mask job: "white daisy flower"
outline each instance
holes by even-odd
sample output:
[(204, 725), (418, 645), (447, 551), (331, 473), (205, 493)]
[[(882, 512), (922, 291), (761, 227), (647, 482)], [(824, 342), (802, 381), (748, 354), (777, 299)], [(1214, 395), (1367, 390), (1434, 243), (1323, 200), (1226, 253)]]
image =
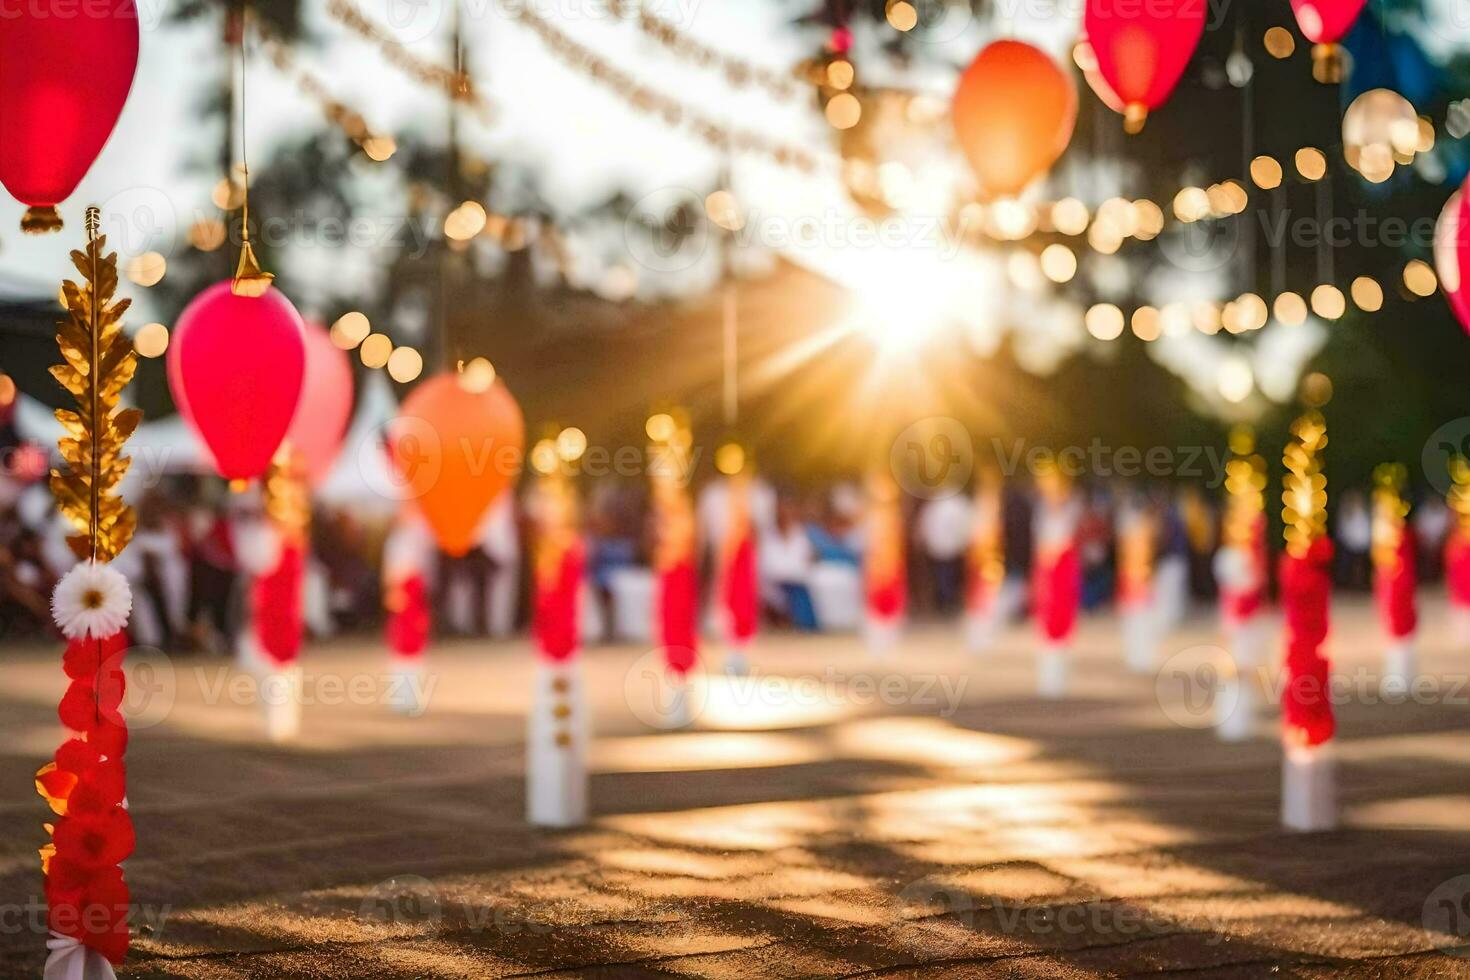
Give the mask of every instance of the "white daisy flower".
[(81, 639), (88, 636), (100, 640), (115, 634), (126, 626), (131, 610), (132, 600), (129, 585), (124, 576), (106, 564), (83, 561), (71, 569), (57, 584), (53, 592), (51, 603), (54, 622), (68, 639)]

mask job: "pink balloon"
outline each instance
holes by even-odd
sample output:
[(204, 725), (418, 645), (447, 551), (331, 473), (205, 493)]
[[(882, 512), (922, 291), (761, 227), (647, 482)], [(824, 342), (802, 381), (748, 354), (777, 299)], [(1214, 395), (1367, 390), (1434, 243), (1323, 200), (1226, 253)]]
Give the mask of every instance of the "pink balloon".
[(228, 279), (204, 290), (181, 313), (173, 332), (167, 355), (168, 382), (179, 410), (213, 456), (218, 473), (228, 479), (249, 479), (263, 475), (286, 433), (301, 393), (305, 366), (303, 323), (297, 310), (277, 287), (258, 297), (235, 296)]
[(1101, 76), (1129, 119), (1131, 132), (1141, 128), (1148, 113), (1161, 107), (1172, 93), (1199, 44), (1205, 26), (1208, 5), (1198, 0), (1158, 0), (1149, 4), (1121, 4), (1111, 0), (1085, 0), (1084, 32), (1093, 50)]
[(316, 485), (326, 479), (338, 457), (346, 432), (353, 403), (353, 381), (351, 365), (346, 353), (332, 342), (328, 331), (319, 324), (307, 322), (305, 326), (305, 374), (300, 399), (286, 436), (289, 446), (301, 456), (309, 483)]
[(1470, 272), (1470, 194), (1465, 193), (1470, 187), (1470, 177), (1464, 186), (1451, 196), (1441, 214), (1436, 229), (1434, 248), (1435, 261), (1441, 287), (1450, 305), (1466, 331), (1470, 332)]
[(1366, 0), (1290, 0), (1299, 26), (1307, 39), (1317, 44), (1327, 44), (1339, 42), (1351, 29), (1366, 4)]

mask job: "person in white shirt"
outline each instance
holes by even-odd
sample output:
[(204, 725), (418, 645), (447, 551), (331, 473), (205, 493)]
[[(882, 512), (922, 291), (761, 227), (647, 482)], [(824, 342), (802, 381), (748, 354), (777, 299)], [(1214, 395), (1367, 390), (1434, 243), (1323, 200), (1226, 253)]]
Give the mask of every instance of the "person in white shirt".
[(929, 501), (922, 508), (918, 517), (916, 538), (931, 566), (934, 581), (936, 608), (941, 612), (950, 612), (958, 607), (964, 579), (964, 558), (971, 541), (975, 510), (970, 498), (961, 492)]

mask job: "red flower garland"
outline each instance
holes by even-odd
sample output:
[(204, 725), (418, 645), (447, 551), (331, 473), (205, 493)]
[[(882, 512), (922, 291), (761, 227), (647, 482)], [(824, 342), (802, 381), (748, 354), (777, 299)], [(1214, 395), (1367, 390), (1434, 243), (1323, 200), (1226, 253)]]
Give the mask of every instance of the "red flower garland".
[(260, 646), (269, 659), (279, 666), (287, 666), (295, 662), (300, 650), (304, 629), (303, 584), (305, 569), (304, 547), (288, 537), (281, 545), (279, 562), (274, 570), (256, 578), (252, 585), (252, 618)]
[(755, 544), (753, 535), (748, 528), (727, 556), (722, 578), (722, 597), (729, 619), (730, 639), (737, 643), (746, 643), (756, 634), (759, 618), (759, 595)]
[(693, 669), (697, 659), (698, 577), (693, 558), (686, 557), (661, 570), (659, 574), (661, 640), (665, 651), (666, 667), (681, 678)]
[(535, 579), (533, 630), (538, 649), (550, 662), (559, 663), (568, 660), (579, 647), (579, 614), (578, 603), (584, 568), (584, 547), (579, 538), (573, 538), (570, 544), (560, 549), (560, 553), (548, 568), (537, 567)]
[(427, 649), (432, 623), (424, 575), (415, 573), (389, 591), (385, 603), (388, 611), (385, 627), (386, 640), (389, 647), (398, 657), (417, 658)]
[(1035, 617), (1043, 635), (1048, 641), (1057, 642), (1067, 640), (1074, 631), (1081, 598), (1081, 568), (1076, 545), (1071, 544), (1049, 559), (1036, 561), (1032, 582)]
[(1288, 740), (1307, 746), (1322, 744), (1333, 736), (1335, 727), (1329, 688), (1330, 665), (1320, 650), (1328, 635), (1333, 546), (1329, 538), (1321, 537), (1313, 541), (1304, 556), (1296, 557), (1288, 552), (1282, 556), (1279, 577), (1286, 629), (1286, 683), (1283, 688), (1281, 702)]
[(57, 709), (61, 722), (76, 735), (61, 744), (52, 761), (36, 772), (36, 788), (59, 818), (46, 826), (53, 839), (41, 851), (50, 929), (93, 948), (115, 965), (123, 960), (129, 945), (129, 892), (119, 865), (134, 851), (133, 823), (124, 804), (127, 728), (119, 711), (126, 683), (122, 663), (127, 643), (122, 631), (104, 639), (71, 640), (63, 657), (63, 669), (71, 681)]
[(1400, 639), (1411, 636), (1417, 628), (1416, 590), (1417, 582), (1417, 557), (1413, 533), (1402, 526), (1398, 531), (1398, 544), (1389, 559), (1381, 564), (1375, 564), (1374, 591), (1382, 624), (1390, 637)]
[(1453, 603), (1459, 606), (1470, 606), (1470, 533), (1457, 526), (1450, 533), (1445, 546), (1445, 561), (1448, 592)]

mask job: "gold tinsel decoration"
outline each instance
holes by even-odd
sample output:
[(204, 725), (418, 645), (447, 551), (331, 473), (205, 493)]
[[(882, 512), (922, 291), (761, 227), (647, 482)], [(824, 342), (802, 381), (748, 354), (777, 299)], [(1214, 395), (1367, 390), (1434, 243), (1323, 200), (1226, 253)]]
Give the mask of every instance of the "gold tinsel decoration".
[(304, 465), (300, 457), (288, 443), (283, 443), (274, 456), (262, 483), (263, 508), (285, 538), (299, 542), (305, 541), (310, 527), (311, 512), (310, 495), (304, 472)]
[(1326, 534), (1327, 510), (1326, 478), (1323, 469), (1322, 452), (1328, 443), (1325, 420), (1319, 411), (1312, 410), (1295, 420), (1291, 428), (1291, 438), (1284, 451), (1283, 462), (1287, 472), (1282, 486), (1284, 536), (1288, 552), (1295, 557), (1304, 557), (1313, 542)]
[(1470, 463), (1464, 456), (1456, 454), (1448, 461), (1448, 470), (1452, 485), (1447, 495), (1447, 503), (1456, 516), (1458, 526), (1463, 530), (1470, 531)]
[(1222, 529), (1224, 543), (1238, 547), (1249, 548), (1253, 542), (1260, 515), (1264, 512), (1267, 481), (1265, 460), (1256, 451), (1254, 434), (1248, 426), (1238, 426), (1230, 432), (1229, 447), (1232, 454), (1225, 467), (1225, 481), (1226, 499)]
[(1375, 568), (1395, 569), (1399, 560), (1399, 548), (1411, 506), (1402, 494), (1407, 482), (1407, 468), (1401, 463), (1383, 463), (1376, 467), (1373, 474), (1373, 528), (1371, 554)]
[(130, 540), (136, 524), (135, 513), (115, 491), (131, 462), (120, 451), (143, 417), (139, 409), (118, 409), (120, 393), (135, 374), (136, 358), (130, 338), (123, 332), (121, 319), (131, 300), (113, 298), (118, 284), (117, 253), (104, 253), (106, 238), (98, 233), (100, 214), (96, 207), (87, 209), (85, 223), (88, 239), (85, 252), (73, 250), (70, 257), (82, 280), (81, 286), (69, 279), (62, 284), (62, 297), (70, 319), (60, 322), (57, 340), (64, 363), (51, 367), (51, 374), (76, 399), (78, 410), (57, 409), (55, 415), (66, 431), (58, 444), (67, 468), (53, 470), (49, 481), (60, 510), (79, 532), (67, 539), (77, 558), (110, 561)]

